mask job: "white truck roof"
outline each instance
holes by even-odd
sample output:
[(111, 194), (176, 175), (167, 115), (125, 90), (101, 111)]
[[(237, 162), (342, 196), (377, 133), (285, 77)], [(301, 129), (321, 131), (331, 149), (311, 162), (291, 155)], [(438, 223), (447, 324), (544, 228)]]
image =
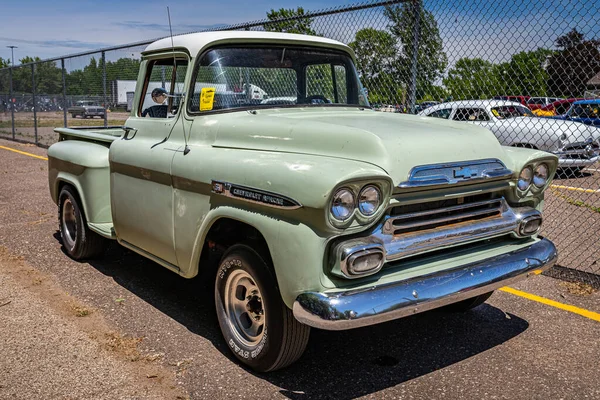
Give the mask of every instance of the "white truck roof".
[(142, 54), (159, 51), (169, 50), (173, 47), (178, 48), (186, 48), (192, 56), (196, 56), (202, 49), (215, 44), (234, 43), (267, 43), (300, 44), (323, 47), (334, 47), (347, 52), (354, 56), (352, 49), (348, 46), (340, 42), (323, 37), (275, 32), (251, 31), (216, 31), (214, 32), (206, 32), (187, 34), (164, 38), (156, 41), (147, 46)]

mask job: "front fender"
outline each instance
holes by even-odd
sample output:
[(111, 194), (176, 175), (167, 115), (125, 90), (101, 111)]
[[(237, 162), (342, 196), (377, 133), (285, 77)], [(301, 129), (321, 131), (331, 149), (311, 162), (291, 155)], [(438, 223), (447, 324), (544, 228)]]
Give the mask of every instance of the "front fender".
[(243, 222), (257, 229), (265, 239), (272, 259), (278, 284), (283, 300), (287, 306), (291, 308), (297, 296), (306, 290), (323, 289), (321, 281), (327, 238), (321, 237), (308, 226), (300, 223), (294, 223), (233, 207), (224, 206), (213, 209), (206, 215), (197, 235), (192, 253), (189, 258), (187, 268), (181, 268), (182, 275), (189, 277), (195, 276), (198, 272), (200, 258), (206, 236), (213, 224), (222, 218), (229, 218)]

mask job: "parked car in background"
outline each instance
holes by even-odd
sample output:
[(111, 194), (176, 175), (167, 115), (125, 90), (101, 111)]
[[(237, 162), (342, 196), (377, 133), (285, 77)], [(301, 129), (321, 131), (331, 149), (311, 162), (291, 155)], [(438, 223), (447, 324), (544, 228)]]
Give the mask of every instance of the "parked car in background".
[(101, 106), (96, 102), (91, 100), (83, 100), (77, 102), (76, 105), (68, 108), (67, 111), (75, 119), (78, 115), (82, 118), (92, 118), (97, 116), (104, 119), (105, 113), (105, 108)]
[(528, 100), (530, 99), (530, 96), (495, 96), (491, 99), (496, 100), (501, 100), (517, 102), (521, 103), (522, 105), (526, 105)]
[(487, 128), (493, 132), (502, 145), (530, 148), (542, 150), (554, 153), (559, 157), (559, 168), (583, 168), (600, 160), (600, 130), (577, 122), (535, 117), (529, 109), (519, 103), (499, 100), (468, 100), (445, 103), (431, 107), (420, 113), (420, 115), (473, 123)]
[(570, 108), (565, 114), (556, 116), (551, 118), (579, 122), (588, 125), (600, 127), (600, 99), (595, 99), (593, 100), (583, 100), (574, 102)]
[(570, 98), (568, 99), (560, 99), (545, 106), (538, 109), (532, 110), (533, 114), (540, 117), (549, 117), (557, 115), (562, 115), (566, 113), (574, 101), (585, 100), (581, 98)]
[(417, 114), (422, 111), (430, 107), (441, 103), (437, 101), (425, 101), (415, 105), (415, 114)]
[(530, 110), (536, 110), (548, 105), (549, 104), (562, 99), (558, 98), (550, 97), (531, 97), (531, 98), (527, 100), (526, 105)]

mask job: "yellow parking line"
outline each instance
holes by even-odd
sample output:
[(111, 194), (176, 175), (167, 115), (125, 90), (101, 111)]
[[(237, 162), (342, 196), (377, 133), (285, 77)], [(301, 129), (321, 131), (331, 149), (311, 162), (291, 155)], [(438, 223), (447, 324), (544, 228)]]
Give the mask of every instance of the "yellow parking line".
[(25, 152), (11, 148), (2, 146), (0, 146), (0, 149), (4, 149), (10, 151), (21, 154), (36, 158), (44, 160), (49, 160), (45, 157), (36, 155), (31, 153)]
[(498, 290), (505, 292), (518, 296), (563, 310), (571, 312), (599, 322), (600, 322), (600, 314), (592, 311), (587, 310), (574, 306), (565, 304), (532, 294), (518, 290), (508, 287), (503, 287)]
[(588, 189), (574, 187), (559, 185), (550, 185), (551, 188), (562, 189), (575, 191), (587, 193), (600, 193), (600, 190)]

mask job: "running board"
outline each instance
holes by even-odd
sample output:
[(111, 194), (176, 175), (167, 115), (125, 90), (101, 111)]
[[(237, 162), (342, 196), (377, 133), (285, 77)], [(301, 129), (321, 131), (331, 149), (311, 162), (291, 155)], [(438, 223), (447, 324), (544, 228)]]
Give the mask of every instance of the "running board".
[(114, 230), (113, 223), (88, 223), (88, 228), (98, 234), (108, 239), (116, 240), (117, 238)]

